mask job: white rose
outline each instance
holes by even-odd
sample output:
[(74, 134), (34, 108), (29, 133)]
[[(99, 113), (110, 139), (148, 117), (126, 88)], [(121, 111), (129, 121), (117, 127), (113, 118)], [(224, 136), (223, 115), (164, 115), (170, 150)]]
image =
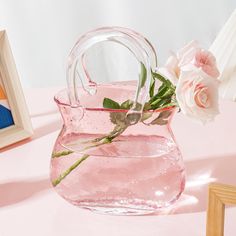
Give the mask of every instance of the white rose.
[(205, 73), (214, 78), (215, 78), (219, 77), (219, 73), (216, 62), (216, 59), (212, 53), (206, 50), (202, 49), (196, 41), (192, 41), (186, 45), (181, 49), (176, 53), (178, 54), (172, 53), (172, 54), (168, 59), (164, 67), (159, 68), (159, 72), (164, 76), (168, 78), (173, 84), (177, 84), (181, 71), (190, 71), (196, 68), (201, 68)]
[(205, 73), (200, 69), (196, 69), (191, 71), (181, 71), (178, 83), (176, 89), (176, 97), (179, 105), (183, 113), (188, 116), (194, 119), (200, 120), (204, 123), (213, 120), (215, 116), (219, 113), (218, 104), (218, 91), (219, 81), (216, 79), (211, 77)]
[(172, 55), (168, 58), (166, 63), (164, 67), (159, 68), (157, 71), (162, 75), (167, 78), (175, 85), (177, 84), (180, 72), (180, 69), (178, 65), (179, 61), (175, 54), (173, 52), (173, 55)]

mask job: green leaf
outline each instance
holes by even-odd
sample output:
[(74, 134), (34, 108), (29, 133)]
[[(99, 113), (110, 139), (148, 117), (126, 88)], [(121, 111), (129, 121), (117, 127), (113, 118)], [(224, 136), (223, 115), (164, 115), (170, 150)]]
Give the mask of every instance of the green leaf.
[(168, 120), (165, 120), (157, 118), (151, 122), (151, 125), (166, 125), (168, 122)]
[(174, 95), (174, 91), (171, 89), (167, 90), (162, 96), (162, 98), (170, 98)]
[(166, 111), (161, 112), (156, 119), (155, 119), (150, 123), (153, 125), (166, 125), (168, 123), (168, 119), (171, 114), (171, 111), (166, 110)]
[(144, 121), (148, 119), (152, 116), (152, 112), (143, 112), (142, 115), (141, 121)]
[(126, 113), (124, 112), (110, 112), (110, 119), (113, 124), (119, 125), (121, 126), (125, 124), (126, 122)]
[(150, 103), (148, 102), (146, 102), (143, 109), (145, 111), (153, 109), (152, 108)]
[(150, 85), (149, 94), (150, 98), (152, 98), (154, 94), (155, 84), (155, 79), (152, 77)]
[(104, 98), (103, 102), (103, 106), (104, 108), (113, 109), (120, 109), (120, 107), (119, 103), (116, 102), (111, 99), (107, 98)]
[(169, 98), (160, 98), (151, 104), (153, 110), (160, 108), (167, 107), (169, 103), (170, 105), (171, 101), (171, 97), (167, 97)]
[(155, 101), (155, 100), (159, 98), (164, 94), (165, 94), (165, 93), (168, 89), (168, 87), (164, 84), (162, 84), (159, 88), (157, 94), (151, 98), (149, 102), (151, 103)]
[(147, 77), (147, 71), (144, 64), (141, 62), (141, 66), (140, 79), (140, 88), (142, 88), (145, 84)]
[(159, 115), (158, 117), (164, 119), (165, 119), (169, 117), (171, 115), (172, 111), (168, 110), (164, 111), (162, 111)]
[(150, 103), (150, 104), (153, 110), (153, 106), (157, 106), (156, 105), (162, 102), (162, 99), (158, 97), (157, 99)]
[(140, 111), (142, 107), (142, 104), (138, 103), (137, 101), (133, 109), (137, 111)]
[(174, 107), (172, 106), (178, 107), (178, 103), (174, 102), (170, 101), (172, 102), (169, 102), (164, 105), (163, 104), (161, 108), (163, 109), (164, 108), (170, 107)]
[(126, 100), (126, 101), (122, 103), (120, 107), (122, 108), (120, 109), (127, 109), (127, 110), (131, 108), (133, 105), (133, 101), (131, 100)]
[(137, 102), (134, 104), (135, 103), (131, 100), (126, 100), (126, 101), (122, 103), (120, 107), (121, 109), (125, 109), (129, 110), (129, 109), (133, 108), (133, 110), (137, 110), (137, 111), (141, 110), (142, 106), (143, 105)]
[(168, 86), (168, 87), (172, 87), (173, 86), (174, 87), (172, 83), (171, 84), (170, 80), (166, 79), (165, 77), (158, 73), (154, 72), (152, 72), (152, 76), (160, 81)]
[(174, 91), (175, 91), (176, 87), (177, 86), (174, 86), (172, 82), (167, 78), (166, 78), (162, 75), (158, 73), (152, 71), (152, 76), (157, 79), (159, 80)]

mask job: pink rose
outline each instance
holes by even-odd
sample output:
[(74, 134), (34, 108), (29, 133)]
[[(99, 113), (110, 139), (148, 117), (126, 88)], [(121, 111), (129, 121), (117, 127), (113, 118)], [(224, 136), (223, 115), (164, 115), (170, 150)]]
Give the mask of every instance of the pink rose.
[(163, 75), (170, 80), (173, 84), (177, 84), (180, 72), (180, 69), (178, 65), (179, 61), (175, 54), (173, 53), (168, 59), (164, 67), (159, 68), (158, 71), (159, 73)]
[(190, 117), (195, 119), (200, 120), (204, 123), (211, 120), (219, 113), (218, 106), (218, 89), (219, 81), (214, 79), (210, 76), (202, 71), (202, 70), (198, 68), (191, 71), (181, 71), (178, 83), (176, 89), (176, 96), (179, 106), (184, 114)]
[(192, 41), (184, 47), (177, 52), (177, 54), (172, 54), (167, 61), (165, 67), (160, 68), (159, 71), (162, 74), (172, 81), (172, 83), (177, 84), (178, 79), (181, 71), (190, 71), (194, 69), (195, 68), (199, 68), (211, 77), (216, 78), (219, 76), (219, 72), (217, 68), (216, 61), (216, 60), (213, 54), (207, 50), (201, 49), (196, 41)]

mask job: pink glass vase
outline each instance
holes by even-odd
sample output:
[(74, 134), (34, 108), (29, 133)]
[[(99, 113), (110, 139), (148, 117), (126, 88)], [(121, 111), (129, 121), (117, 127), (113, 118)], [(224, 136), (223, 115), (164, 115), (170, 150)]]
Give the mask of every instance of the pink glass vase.
[[(150, 43), (137, 33), (126, 29), (118, 28), (104, 28), (89, 33), (81, 38), (74, 47), (69, 59), (68, 76), (68, 88), (58, 93), (55, 98), (63, 119), (64, 124), (54, 146), (51, 162), (51, 181), (58, 194), (71, 203), (80, 207), (103, 213), (130, 215), (148, 214), (157, 212), (174, 203), (184, 190), (185, 180), (184, 163), (170, 127), (170, 122), (176, 110), (175, 107), (152, 111), (143, 112), (142, 108), (145, 103), (147, 95), (147, 86), (143, 86), (142, 91), (137, 91), (137, 85), (136, 81), (97, 84), (91, 80), (82, 59), (86, 50), (96, 43), (108, 40), (120, 43), (133, 52), (137, 59), (150, 69), (156, 66), (155, 53)], [(102, 102), (105, 96), (121, 103), (129, 99), (142, 105), (126, 109), (103, 109)], [(153, 123), (164, 110), (167, 116), (163, 123)], [(150, 84), (150, 74), (147, 70), (147, 78), (146, 85)], [(81, 79), (82, 87), (77, 84), (77, 75)], [(77, 72), (77, 65), (81, 65)]]

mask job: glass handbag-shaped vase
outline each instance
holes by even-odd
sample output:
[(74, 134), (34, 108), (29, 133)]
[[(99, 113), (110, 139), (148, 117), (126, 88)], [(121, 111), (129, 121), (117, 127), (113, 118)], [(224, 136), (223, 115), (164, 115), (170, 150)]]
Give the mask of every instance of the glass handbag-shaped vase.
[[(175, 106), (154, 110), (145, 110), (145, 105), (149, 98), (149, 86), (152, 81), (152, 72), (156, 67), (156, 54), (151, 44), (141, 35), (128, 29), (113, 27), (108, 27), (91, 31), (80, 38), (72, 50), (69, 59), (67, 74), (68, 88), (56, 94), (55, 98), (64, 122), (62, 129), (57, 139), (53, 150), (51, 162), (51, 180), (56, 192), (69, 202), (82, 208), (104, 213), (123, 215), (135, 215), (155, 213), (172, 204), (178, 199), (184, 189), (185, 181), (185, 175), (183, 161), (170, 127), (170, 122), (176, 110)], [(124, 46), (137, 60), (140, 69), (137, 81), (130, 81), (102, 83), (95, 83), (91, 78), (85, 59), (87, 50), (91, 47), (110, 42)]]

